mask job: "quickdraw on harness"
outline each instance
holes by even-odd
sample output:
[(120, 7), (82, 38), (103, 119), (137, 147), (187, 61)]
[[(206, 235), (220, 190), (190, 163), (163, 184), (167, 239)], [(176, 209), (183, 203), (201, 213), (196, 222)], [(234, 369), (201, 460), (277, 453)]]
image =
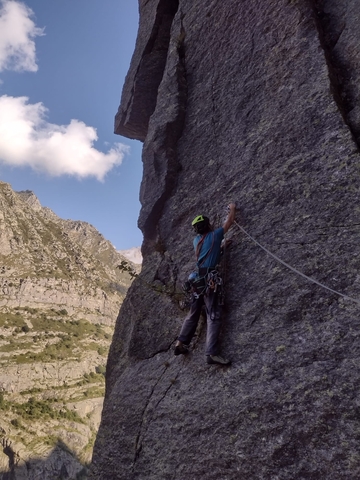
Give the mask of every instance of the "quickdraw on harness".
[(214, 290), (214, 292), (217, 292), (222, 287), (223, 283), (222, 279), (218, 271), (214, 270), (210, 271), (207, 275), (207, 284), (209, 289)]

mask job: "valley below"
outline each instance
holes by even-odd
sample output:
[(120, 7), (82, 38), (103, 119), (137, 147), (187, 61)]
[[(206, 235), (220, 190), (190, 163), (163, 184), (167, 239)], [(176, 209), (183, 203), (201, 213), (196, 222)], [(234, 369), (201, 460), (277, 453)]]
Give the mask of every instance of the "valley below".
[(0, 181), (0, 478), (29, 480), (37, 478), (50, 479), (54, 478), (79, 479), (86, 478), (88, 465), (100, 420), (105, 390), (106, 361), (118, 312), (132, 279), (130, 274), (117, 267), (123, 262), (136, 272), (140, 267), (127, 260), (94, 227), (84, 222), (59, 219), (51, 210), (41, 206), (33, 192), (14, 192), (8, 184)]

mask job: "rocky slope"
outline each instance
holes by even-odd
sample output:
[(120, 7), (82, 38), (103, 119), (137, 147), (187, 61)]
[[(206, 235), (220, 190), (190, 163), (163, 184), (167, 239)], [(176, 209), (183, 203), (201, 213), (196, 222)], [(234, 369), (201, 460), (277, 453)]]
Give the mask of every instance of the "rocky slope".
[(104, 392), (105, 363), (117, 313), (131, 282), (129, 274), (115, 267), (126, 259), (92, 226), (84, 222), (59, 219), (50, 209), (41, 206), (36, 196), (30, 191), (14, 192), (9, 184), (0, 182), (0, 438), (3, 447), (0, 451), (0, 478), (24, 479), (85, 478), (95, 436), (99, 424)]
[(148, 289), (148, 284), (163, 285), (170, 291), (193, 269), (190, 221), (202, 211), (218, 224), (225, 205), (232, 199), (241, 204), (241, 223), (254, 238), (289, 264), (332, 289), (359, 300), (360, 296), (359, 137), (360, 23), (358, 1), (295, 0), (230, 2), (187, 0), (140, 0), (140, 22), (137, 42), (116, 118), (116, 132), (143, 141), (144, 174), (141, 189), (142, 209), (139, 222), (144, 235), (142, 272), (131, 288), (118, 317), (107, 366), (106, 398), (92, 463), (92, 479), (161, 480), (313, 479), (350, 480), (360, 479), (359, 434), (360, 428), (359, 407), (360, 389), (359, 304), (313, 284), (278, 263), (234, 227), (229, 235), (235, 240), (227, 256), (227, 294), (222, 343), (223, 351), (233, 362), (230, 368), (207, 366), (204, 361), (205, 326), (202, 322), (187, 358), (173, 357), (172, 348), (184, 316), (174, 298)]

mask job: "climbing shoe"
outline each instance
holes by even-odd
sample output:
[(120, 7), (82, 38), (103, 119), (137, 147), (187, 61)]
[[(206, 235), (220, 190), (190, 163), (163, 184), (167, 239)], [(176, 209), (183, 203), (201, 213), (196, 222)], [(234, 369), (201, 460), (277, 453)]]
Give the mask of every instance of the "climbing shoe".
[(176, 345), (174, 351), (174, 355), (188, 354), (187, 353), (189, 352), (188, 347), (187, 345), (179, 344), (180, 345)]
[(224, 365), (228, 365), (232, 362), (229, 360), (225, 359), (219, 355), (207, 355), (207, 364), (215, 364)]

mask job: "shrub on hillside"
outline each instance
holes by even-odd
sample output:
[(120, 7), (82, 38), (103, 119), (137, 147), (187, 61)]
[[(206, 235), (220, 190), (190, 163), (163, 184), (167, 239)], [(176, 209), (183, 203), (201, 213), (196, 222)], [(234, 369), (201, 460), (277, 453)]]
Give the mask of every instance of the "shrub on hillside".
[(95, 369), (96, 373), (101, 374), (105, 376), (106, 372), (106, 367), (103, 365), (99, 365), (98, 367), (97, 365)]

